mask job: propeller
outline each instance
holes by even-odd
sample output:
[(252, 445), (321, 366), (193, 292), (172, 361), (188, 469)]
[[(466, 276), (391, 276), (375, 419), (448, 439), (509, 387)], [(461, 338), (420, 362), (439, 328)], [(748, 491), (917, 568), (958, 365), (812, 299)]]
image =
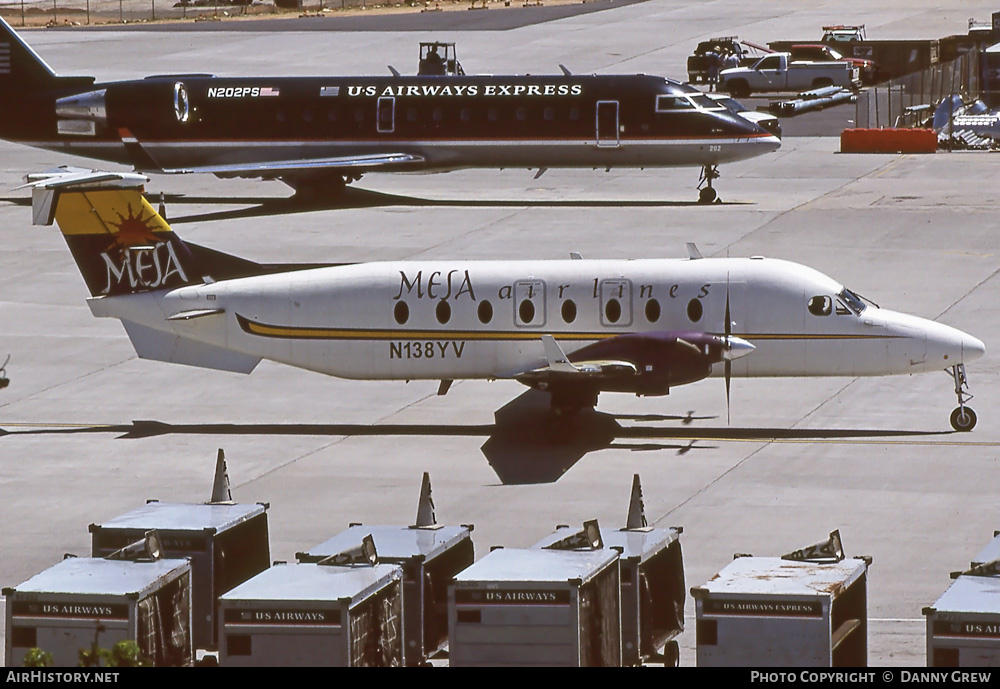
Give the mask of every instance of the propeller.
[(729, 284), (729, 275), (727, 272), (727, 289), (725, 311), (724, 336), (724, 345), (725, 349), (724, 354), (725, 359), (724, 372), (726, 390), (727, 412), (727, 425), (731, 424), (730, 415), (731, 372), (732, 368), (731, 359), (729, 355), (732, 346), (731, 339), (732, 335), (731, 330), (730, 295)]
[(746, 340), (732, 335), (732, 325), (730, 300), (729, 276), (727, 272), (727, 287), (723, 344), (724, 373), (726, 389), (727, 411), (727, 424), (730, 423), (730, 403), (732, 360), (745, 356), (755, 350), (755, 346)]

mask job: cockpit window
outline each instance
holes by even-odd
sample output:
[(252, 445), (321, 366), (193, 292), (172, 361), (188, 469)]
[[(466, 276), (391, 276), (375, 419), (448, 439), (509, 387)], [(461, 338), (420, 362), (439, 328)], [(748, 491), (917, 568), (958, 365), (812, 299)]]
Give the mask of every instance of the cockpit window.
[(695, 105), (685, 97), (681, 96), (663, 95), (658, 95), (656, 102), (656, 111), (661, 112), (681, 110), (693, 110)]
[[(860, 315), (866, 308), (866, 304), (856, 294), (845, 288), (837, 295), (840, 302), (856, 315)], [(841, 313), (840, 309), (838, 307), (838, 313)]]
[(695, 103), (696, 106), (705, 109), (712, 109), (717, 107), (714, 101), (706, 95), (702, 94), (695, 94), (690, 96), (689, 95), (690, 100)]
[(831, 314), (832, 310), (832, 298), (824, 295), (812, 297), (808, 302), (808, 309), (810, 313), (816, 316), (826, 316)]

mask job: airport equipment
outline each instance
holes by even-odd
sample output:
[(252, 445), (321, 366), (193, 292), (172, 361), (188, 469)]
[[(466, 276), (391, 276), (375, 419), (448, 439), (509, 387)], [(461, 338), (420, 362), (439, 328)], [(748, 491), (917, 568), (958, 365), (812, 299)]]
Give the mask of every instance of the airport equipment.
[(351, 524), (348, 529), (308, 551), (295, 554), (299, 563), (317, 562), (346, 548), (366, 534), (371, 534), (381, 562), (401, 566), (403, 574), (403, 636), (405, 665), (412, 666), (426, 664), (429, 658), (446, 649), (448, 642), (448, 586), (455, 575), (474, 562), (474, 547), (471, 537), (472, 525), (450, 526), (438, 525), (435, 516), (429, 475), (424, 472), (415, 524), (410, 526)]
[(620, 666), (621, 661), (619, 557), (617, 551), (597, 547), (590, 551), (539, 549), (496, 549), (456, 576), (449, 590), (448, 606), (449, 626), (449, 666)]
[(370, 667), (398, 666), (402, 664), (401, 612), (403, 603), (402, 570), (396, 565), (374, 564), (349, 553), (339, 560), (355, 562), (337, 565), (338, 557), (330, 558), (331, 564), (292, 564), (278, 563), (219, 597), (220, 665), (238, 667)]
[(29, 649), (38, 648), (52, 654), (54, 665), (60, 667), (76, 667), (80, 649), (111, 648), (120, 641), (135, 641), (142, 655), (156, 666), (183, 666), (192, 664), (191, 563), (186, 559), (159, 559), (153, 556), (145, 538), (118, 555), (118, 559), (69, 557), (15, 587), (2, 589), (6, 600), (5, 658), (8, 666), (21, 665)]
[(926, 618), (927, 650), (927, 666), (932, 667), (982, 667), (993, 666), (1000, 662), (1000, 532), (995, 532), (993, 541), (971, 562), (967, 571), (951, 573), (954, 581), (933, 606), (925, 607), (922, 611)]
[(167, 503), (151, 500), (145, 505), (100, 524), (90, 524), (93, 557), (102, 557), (134, 541), (148, 530), (155, 529), (161, 536), (164, 555), (168, 557), (190, 557), (192, 562), (193, 640), (196, 649), (214, 650), (217, 646), (215, 616), (218, 596), (267, 568), (270, 562), (267, 503), (240, 504), (232, 503), (224, 454), (220, 449), (216, 470), (216, 479), (213, 489), (213, 502), (201, 504)]
[(456, 46), (454, 42), (421, 42), (419, 48), (420, 59), (418, 66), (418, 75), (425, 76), (464, 76), (465, 72), (457, 58)]
[[(648, 661), (663, 662), (667, 667), (679, 664), (679, 647), (675, 639), (684, 629), (685, 583), (680, 539), (681, 527), (661, 528), (648, 527), (645, 517), (639, 475), (634, 475), (626, 527), (622, 529), (602, 532), (603, 547), (619, 551), (621, 611), (622, 663), (633, 667)], [(531, 547), (538, 549), (548, 548), (564, 540), (570, 532), (568, 525), (559, 525), (553, 533)]]
[(838, 667), (867, 665), (867, 572), (871, 562), (868, 557), (844, 558), (838, 532), (832, 532), (829, 544), (819, 544), (781, 558), (739, 556), (705, 584), (690, 589), (696, 605), (697, 663), (699, 667), (740, 666), (771, 667)]

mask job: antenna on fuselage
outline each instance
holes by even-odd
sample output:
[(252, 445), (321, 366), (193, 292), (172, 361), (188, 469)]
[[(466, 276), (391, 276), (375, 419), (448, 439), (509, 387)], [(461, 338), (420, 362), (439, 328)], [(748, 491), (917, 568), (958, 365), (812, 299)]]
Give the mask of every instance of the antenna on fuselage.
[(565, 76), (571, 76), (572, 74), (570, 70), (564, 65), (560, 63), (559, 66)]
[(400, 77), (401, 73), (395, 68), (391, 65), (387, 65), (388, 68), (394, 77)]

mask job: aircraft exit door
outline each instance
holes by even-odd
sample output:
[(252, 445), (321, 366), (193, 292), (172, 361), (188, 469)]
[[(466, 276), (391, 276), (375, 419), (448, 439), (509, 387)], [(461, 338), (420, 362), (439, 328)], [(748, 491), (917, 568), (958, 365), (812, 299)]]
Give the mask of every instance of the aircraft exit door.
[(598, 101), (596, 113), (596, 141), (598, 147), (620, 147), (619, 126), (619, 101)]

